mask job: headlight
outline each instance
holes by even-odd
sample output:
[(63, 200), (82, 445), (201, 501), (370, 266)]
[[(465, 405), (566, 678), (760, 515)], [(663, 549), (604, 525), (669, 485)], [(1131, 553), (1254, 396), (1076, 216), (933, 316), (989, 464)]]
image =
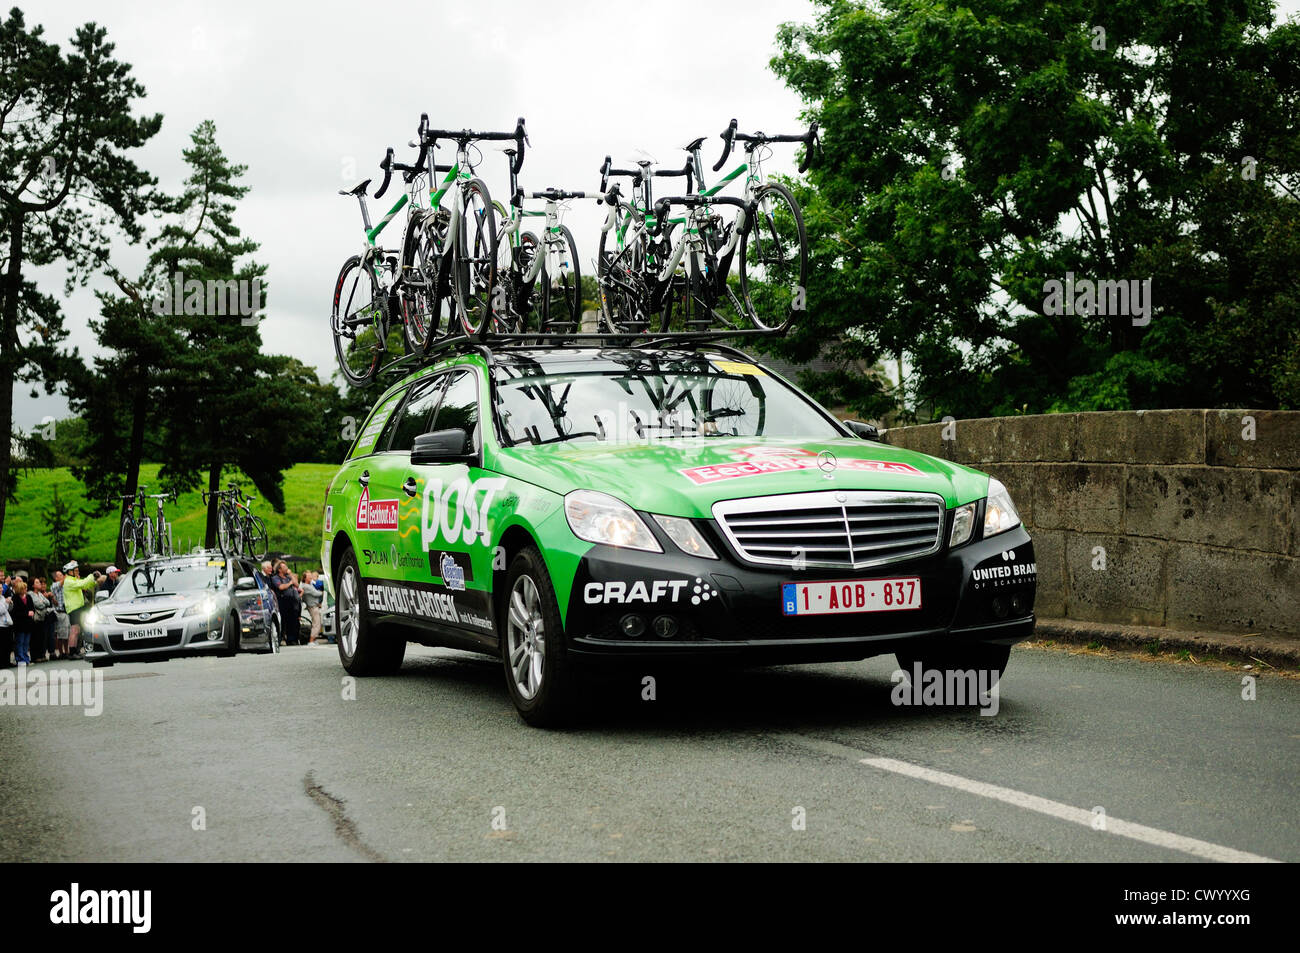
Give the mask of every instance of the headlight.
[(688, 554), (705, 558), (714, 559), (718, 558), (708, 543), (689, 519), (659, 515), (655, 514), (653, 518), (679, 549)]
[(194, 615), (212, 616), (216, 611), (217, 607), (214, 599), (208, 597), (201, 602), (193, 605), (185, 610), (182, 617), (188, 617)]
[(87, 626), (92, 626), (97, 624), (101, 621), (101, 617), (97, 607), (92, 607), (85, 612), (82, 621), (83, 625)]
[(607, 494), (588, 490), (575, 490), (566, 495), (564, 504), (567, 521), (575, 536), (586, 541), (653, 552), (663, 551), (643, 521), (627, 504)]
[(1008, 493), (1004, 485), (994, 479), (990, 479), (986, 504), (983, 535), (986, 538), (1019, 526), (1021, 521)]
[(968, 541), (972, 535), (978, 503), (970, 503), (956, 509), (950, 539), (950, 547), (956, 547)]

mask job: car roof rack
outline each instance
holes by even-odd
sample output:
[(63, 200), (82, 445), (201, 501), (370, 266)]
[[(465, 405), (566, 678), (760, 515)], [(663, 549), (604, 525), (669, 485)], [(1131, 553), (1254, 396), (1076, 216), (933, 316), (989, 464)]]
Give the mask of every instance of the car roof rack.
[(473, 335), (445, 336), (434, 342), (423, 355), (407, 354), (382, 366), (375, 378), (389, 384), (438, 361), (463, 354), (480, 352), (485, 348), (512, 347), (544, 347), (560, 349), (565, 347), (589, 345), (626, 348), (687, 348), (705, 344), (720, 344), (728, 340), (758, 337), (780, 337), (785, 331), (761, 329), (712, 329), (699, 331), (587, 332), (485, 332)]

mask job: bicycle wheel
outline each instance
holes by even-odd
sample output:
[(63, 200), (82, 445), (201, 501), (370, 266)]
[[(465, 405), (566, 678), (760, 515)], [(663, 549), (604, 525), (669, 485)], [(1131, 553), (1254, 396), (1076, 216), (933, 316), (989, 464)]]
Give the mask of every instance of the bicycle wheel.
[(136, 530), (134, 522), (130, 516), (124, 516), (120, 528), (119, 541), (124, 558), (128, 564), (135, 564), (138, 552)]
[(756, 192), (757, 216), (740, 240), (739, 290), (748, 316), (758, 328), (782, 330), (788, 327), (796, 312), (806, 309), (807, 240), (801, 210), (789, 190), (778, 183), (769, 183)]
[(147, 516), (137, 524), (139, 549), (145, 559), (156, 555), (152, 520)]
[(158, 528), (158, 540), (159, 554), (165, 557), (173, 556), (172, 526), (164, 518), (160, 517)]
[(458, 230), (454, 270), (457, 311), (464, 334), (478, 335), (490, 324), (495, 299), (504, 297), (504, 291), (498, 287), (497, 251), (498, 243), (495, 214), (487, 187), (481, 180), (473, 179), (464, 188), (464, 213)]
[(263, 559), (269, 548), (266, 526), (263, 520), (257, 516), (249, 516), (245, 522), (245, 554), (253, 559)]
[(645, 331), (649, 326), (644, 288), (644, 249), (640, 237), (631, 245), (622, 249), (615, 249), (612, 233), (622, 226), (616, 222), (614, 228), (602, 233), (598, 248), (597, 275), (600, 298), (601, 319), (607, 331), (637, 333)]
[(547, 256), (543, 265), (541, 289), (545, 297), (543, 304), (543, 315), (540, 330), (548, 331), (575, 332), (580, 330), (582, 317), (581, 284), (580, 269), (576, 246), (572, 233), (566, 225), (559, 225), (559, 231), (548, 238), (546, 245)]
[(402, 278), (400, 298), (404, 328), (404, 341), (408, 353), (425, 354), (430, 343), (439, 335), (442, 311), (442, 296), (439, 291), (446, 230), (440, 232), (435, 214), (423, 214), (410, 220), (405, 237), (402, 262)]
[(334, 290), (331, 329), (339, 367), (346, 380), (354, 386), (363, 386), (371, 382), (377, 374), (381, 356), (386, 344), (388, 320), (386, 303), (374, 273), (364, 266), (358, 255), (347, 260), (341, 270)]
[(520, 245), (514, 251), (516, 274), (516, 291), (515, 310), (521, 317), (521, 332), (543, 327), (543, 297), (540, 293), (542, 276), (541, 269), (531, 282), (526, 282), (524, 278), (531, 270), (541, 247), (539, 240), (533, 232), (523, 232), (520, 236)]
[(224, 555), (237, 555), (239, 536), (239, 530), (232, 515), (227, 509), (224, 508), (218, 511), (218, 521), (217, 534), (218, 546)]

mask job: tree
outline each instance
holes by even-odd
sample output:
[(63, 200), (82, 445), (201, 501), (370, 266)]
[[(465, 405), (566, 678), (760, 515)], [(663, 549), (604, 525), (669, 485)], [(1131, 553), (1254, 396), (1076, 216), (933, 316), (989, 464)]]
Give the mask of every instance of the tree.
[[(192, 281), (206, 290), (194, 309), (186, 292), (184, 313), (170, 315), (180, 342), (169, 362), (165, 399), (159, 407), (163, 452), (161, 477), (171, 484), (188, 489), (204, 483), (210, 492), (220, 488), (224, 467), (236, 466), (252, 479), (259, 492), (277, 512), (283, 512), (282, 471), (293, 462), (283, 432), (297, 423), (279, 409), (292, 404), (294, 393), (277, 375), (283, 365), (261, 352), (260, 313), (264, 303), (264, 267), (249, 258), (260, 246), (244, 236), (234, 222), (235, 204), (249, 192), (239, 181), (247, 167), (231, 163), (217, 143), (215, 124), (208, 120), (197, 126), (183, 155), (190, 170), (183, 192), (173, 206), (181, 214), (162, 229), (150, 258), (167, 287), (176, 288), (182, 274), (187, 289)], [(250, 313), (231, 313), (228, 296), (224, 306), (216, 302), (209, 289), (234, 289)], [(214, 543), (216, 528), (216, 503), (209, 504), (205, 546)]]
[(39, 512), (45, 526), (49, 549), (49, 559), (52, 565), (56, 567), (63, 565), (74, 557), (74, 552), (84, 545), (87, 528), (87, 521), (84, 514), (74, 511), (73, 507), (60, 499), (57, 487), (54, 487), (50, 503)]
[[(57, 346), (67, 335), (57, 303), (28, 277), (31, 268), (62, 262), (67, 268), (66, 290), (85, 281), (105, 258), (112, 236), (122, 233), (134, 240), (140, 236), (139, 217), (151, 207), (154, 179), (136, 165), (125, 153), (144, 144), (161, 126), (161, 116), (132, 117), (133, 104), (146, 91), (132, 76), (130, 66), (113, 58), (114, 45), (106, 41), (106, 31), (92, 23), (77, 29), (66, 55), (57, 45), (45, 42), (41, 27), (28, 28), (22, 12), (15, 7), (0, 24), (0, 224), (5, 229), (0, 247), (0, 418), (12, 432), (13, 383), (43, 381), (48, 393), (80, 363), (67, 361)], [(14, 485), (11, 454), (0, 455), (0, 530)]]
[[(782, 26), (773, 68), (801, 96), (824, 131), (825, 153), (798, 193), (805, 207), (812, 253), (808, 308), (786, 349), (803, 358), (829, 338), (837, 355), (871, 364), (883, 356), (908, 362), (918, 404), (962, 416), (1029, 410), (1221, 405), (1249, 397), (1252, 405), (1284, 402), (1288, 366), (1300, 366), (1300, 310), (1293, 307), (1300, 264), (1294, 250), (1300, 27), (1273, 23), (1269, 0), (1212, 0), (1194, 5), (1168, 0), (1124, 0), (1104, 6), (1073, 0), (1046, 5), (1018, 0), (972, 0), (960, 3), (889, 0), (870, 6), (848, 0), (819, 0), (815, 24)], [(1233, 333), (1244, 312), (1273, 325), (1262, 333)], [(1215, 356), (1230, 339), (1237, 371), (1225, 378)], [(880, 395), (858, 392), (857, 406)]]

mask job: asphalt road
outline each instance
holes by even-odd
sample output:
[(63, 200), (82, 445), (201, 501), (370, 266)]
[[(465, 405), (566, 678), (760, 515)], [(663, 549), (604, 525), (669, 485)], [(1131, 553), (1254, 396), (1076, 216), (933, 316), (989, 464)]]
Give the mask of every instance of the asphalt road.
[(0, 706), (0, 861), (125, 861), (606, 860), (1093, 861), (1300, 860), (1300, 681), (1262, 676), (1255, 701), (1243, 701), (1240, 672), (1039, 649), (1015, 649), (995, 717), (969, 710), (893, 706), (892, 656), (856, 663), (733, 672), (692, 679), (660, 675), (655, 701), (643, 701), (637, 678), (601, 685), (581, 727), (561, 733), (529, 729), (513, 713), (497, 663), (465, 654), (412, 646), (399, 676), (355, 681), (355, 700), (346, 699), (342, 670), (333, 648), (288, 647), (279, 655), (119, 665), (104, 672), (102, 715), (88, 718), (80, 708)]

